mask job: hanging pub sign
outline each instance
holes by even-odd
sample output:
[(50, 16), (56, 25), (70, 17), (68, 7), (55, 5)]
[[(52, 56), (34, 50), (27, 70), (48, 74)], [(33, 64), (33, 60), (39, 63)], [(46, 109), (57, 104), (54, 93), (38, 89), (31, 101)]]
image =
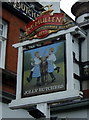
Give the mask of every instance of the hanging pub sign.
[[(38, 95), (51, 93), (55, 92), (64, 91), (66, 90), (66, 67), (65, 62), (66, 64), (65, 53), (65, 38), (60, 40), (61, 41), (57, 41), (57, 38), (53, 38), (53, 41), (56, 41), (51, 43), (42, 45), (43, 46), (35, 47), (31, 48), (31, 46), (28, 47), (31, 49), (24, 50), (23, 53), (23, 68), (22, 85), (22, 97), (28, 97)], [(49, 5), (48, 8), (49, 8), (48, 11), (42, 11), (44, 12), (40, 15), (42, 16), (37, 17), (36, 20), (32, 21), (26, 25), (26, 32), (25, 37), (22, 38), (22, 40), (30, 40), (34, 38), (42, 38), (46, 37), (50, 34), (58, 31), (63, 29), (63, 30), (71, 26), (73, 22), (69, 21), (64, 21), (65, 16), (64, 13), (59, 13), (49, 14), (54, 10), (50, 9), (51, 5)]]
[(37, 48), (33, 48), (28, 50), (24, 50), (23, 55), (23, 75), (22, 80), (23, 78), (22, 87), (22, 97), (26, 97), (38, 95), (51, 93), (53, 92), (57, 92), (66, 90), (66, 77), (65, 70), (66, 72), (65, 63), (65, 41), (59, 41), (61, 42), (57, 42), (42, 46)]

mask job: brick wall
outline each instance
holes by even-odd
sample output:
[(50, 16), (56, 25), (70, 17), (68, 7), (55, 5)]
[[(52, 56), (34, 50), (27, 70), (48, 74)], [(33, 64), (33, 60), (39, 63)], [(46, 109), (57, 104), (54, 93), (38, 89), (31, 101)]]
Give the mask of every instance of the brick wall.
[(13, 14), (8, 11), (4, 9), (2, 9), (2, 17), (4, 20), (8, 22), (8, 37), (7, 41), (6, 56), (6, 69), (12, 71), (12, 72), (16, 72), (17, 70), (17, 59), (18, 53), (17, 49), (13, 48), (12, 45), (19, 42), (20, 30), (21, 29), (25, 30), (25, 27), (26, 23), (17, 17), (13, 15)]

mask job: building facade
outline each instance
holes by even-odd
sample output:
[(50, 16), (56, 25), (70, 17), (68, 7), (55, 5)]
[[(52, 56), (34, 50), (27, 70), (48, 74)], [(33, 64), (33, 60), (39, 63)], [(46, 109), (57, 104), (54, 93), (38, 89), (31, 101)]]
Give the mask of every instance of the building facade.
[[(81, 39), (81, 42), (79, 38), (80, 43), (78, 44), (81, 44), (79, 49), (81, 65), (80, 74), (79, 80), (81, 81), (81, 89), (83, 92), (83, 98), (80, 100), (73, 102), (67, 103), (60, 105), (59, 105), (58, 109), (55, 110), (57, 114), (58, 117), (59, 115), (59, 117), (67, 119), (68, 118), (74, 118), (78, 119), (79, 118), (84, 119), (86, 118), (88, 120), (89, 118), (89, 108), (88, 110), (89, 104), (89, 86), (88, 88), (89, 84), (89, 58), (88, 60), (89, 56), (89, 34), (88, 36), (89, 32), (89, 2), (85, 1), (84, 2), (78, 1), (80, 2), (77, 2), (72, 6), (71, 11), (75, 17), (75, 21), (78, 25), (83, 30), (85, 31), (87, 36), (86, 35), (86, 39), (82, 41)], [(78, 61), (77, 62), (75, 59), (74, 64), (79, 64)], [(77, 40), (79, 36), (76, 36), (76, 39), (73, 44), (75, 44), (75, 41)], [(75, 58), (77, 58), (77, 56), (78, 55), (74, 54)], [(53, 110), (52, 112), (54, 113)], [(56, 113), (55, 116), (56, 118)]]
[[(65, 25), (68, 26), (68, 22), (72, 20), (73, 26), (70, 27), (66, 29), (63, 29), (47, 36), (48, 37), (33, 39), (29, 41), (28, 39), (25, 41), (19, 41), (19, 37), (22, 37), (25, 30), (25, 26), (31, 21), (36, 19), (35, 18), (40, 14), (39, 8), (43, 7), (40, 4), (36, 3), (30, 3), (27, 8), (27, 3), (23, 4), (24, 3), (11, 4), (13, 3), (2, 3), (2, 22), (0, 31), (1, 37), (2, 35), (0, 42), (0, 57), (1, 61), (0, 66), (2, 74), (2, 110), (3, 114), (2, 115), (3, 119), (5, 117), (12, 118), (12, 115), (14, 115), (10, 109), (16, 109), (12, 111), (18, 113), (22, 116), (17, 116), (25, 118), (39, 118), (43, 117), (55, 119), (59, 118), (65, 120), (68, 118), (76, 118), (76, 119), (80, 118), (88, 120), (89, 116), (88, 118), (89, 108), (88, 110), (89, 104), (89, 90), (88, 86), (89, 80), (89, 52), (88, 54), (89, 48), (89, 15), (88, 2), (83, 3), (79, 2), (80, 3), (75, 3), (72, 8), (72, 12), (76, 17), (76, 22), (75, 22), (70, 18), (68, 16), (64, 19), (68, 21), (67, 22), (63, 21), (67, 24)], [(59, 78), (61, 77), (60, 82), (62, 78), (63, 79), (61, 75), (62, 73), (65, 77), (65, 83), (62, 83), (65, 85), (65, 89), (60, 86), (56, 86), (61, 83), (54, 82), (56, 83), (50, 83), (51, 87), (49, 85), (45, 84), (38, 87), (33, 90), (32, 88), (30, 91), (30, 95), (34, 95), (30, 98), (27, 90), (26, 93), (29, 96), (22, 97), (22, 93), (24, 87), (26, 82), (26, 84), (30, 85), (26, 80), (22, 83), (22, 79), (23, 73), (22, 74), (23, 66), (23, 60), (25, 60), (26, 51), (32, 49), (33, 51), (41, 49), (44, 50), (45, 46), (47, 46), (52, 47), (50, 46), (58, 43), (59, 47), (61, 42), (65, 42), (65, 46), (63, 50), (65, 55), (64, 56), (65, 60), (64, 61), (63, 57), (57, 59), (62, 59), (64, 63), (64, 69), (66, 69), (62, 72), (59, 72)], [(42, 92), (42, 95), (37, 93), (39, 95), (36, 95), (36, 90)], [(54, 22), (53, 18), (48, 20)], [(47, 22), (47, 19), (42, 19), (44, 20), (40, 22), (46, 21)], [(58, 17), (55, 21), (57, 22), (59, 20)], [(7, 104), (5, 103), (10, 103), (8, 108)], [(11, 111), (9, 112), (6, 115), (6, 111)], [(63, 67), (59, 67), (62, 68), (59, 70), (63, 70)], [(24, 68), (24, 71), (26, 71), (27, 68)], [(17, 111), (18, 107), (21, 110)], [(35, 21), (35, 25), (38, 24)], [(49, 92), (51, 88), (52, 92)], [(35, 5), (35, 10), (33, 9), (34, 7)], [(61, 63), (60, 61), (59, 63), (55, 63), (57, 64)], [(56, 92), (56, 88), (58, 89)], [(46, 93), (43, 91), (47, 91)], [(19, 8), (19, 13), (18, 11)], [(28, 63), (24, 64), (25, 65)], [(16, 94), (16, 99), (15, 97)]]
[[(20, 3), (4, 2), (1, 3), (0, 1), (0, 18), (1, 16), (0, 21), (0, 72), (2, 81), (0, 82), (3, 84), (0, 84), (0, 93), (2, 89), (2, 103), (3, 101), (2, 108), (2, 116), (3, 118), (6, 117), (10, 118), (12, 113), (13, 118), (14, 117), (16, 117), (13, 111), (11, 111), (8, 107), (7, 103), (8, 103), (12, 100), (10, 99), (15, 99), (16, 87), (17, 68), (17, 65), (18, 51), (12, 47), (12, 45), (18, 42), (19, 42), (19, 38), (23, 35), (25, 31), (25, 27), (27, 23), (33, 19), (35, 19), (39, 14), (39, 10), (38, 10), (41, 5), (37, 3), (32, 4), (22, 3), (24, 2)], [(26, 111), (25, 113), (25, 115), (23, 111), (16, 111), (17, 117), (18, 118), (20, 113), (21, 114), (23, 114), (20, 117), (24, 116), (25, 117), (29, 115), (26, 115)], [(35, 6), (35, 9), (31, 8)]]
[[(88, 84), (89, 80), (88, 82), (89, 78), (89, 69), (88, 71), (89, 67), (89, 52), (88, 54), (89, 46), (88, 48), (89, 44), (89, 34), (88, 36), (89, 30), (89, 17), (88, 19), (89, 15), (89, 6), (88, 8), (89, 2), (78, 2), (74, 4), (71, 10), (74, 15), (75, 15), (76, 19), (76, 24), (77, 22), (79, 26), (87, 33), (87, 37), (86, 41), (83, 41), (81, 45), (81, 52), (82, 50), (81, 55), (81, 59), (83, 63), (83, 68), (87, 68), (83, 70), (84, 74), (83, 72), (82, 85), (82, 87), (84, 91), (85, 95), (86, 97), (86, 94), (88, 98), (89, 96), (88, 97), (89, 93), (89, 89), (88, 86), (89, 82)], [(86, 47), (85, 48), (87, 49), (84, 49), (84, 47), (85, 45)], [(76, 9), (77, 8), (79, 9)]]

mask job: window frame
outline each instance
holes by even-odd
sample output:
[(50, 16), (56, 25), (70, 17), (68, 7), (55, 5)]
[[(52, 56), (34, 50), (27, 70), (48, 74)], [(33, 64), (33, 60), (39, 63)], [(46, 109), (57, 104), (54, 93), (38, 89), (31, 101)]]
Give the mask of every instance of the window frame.
[(0, 25), (3, 25), (3, 29), (0, 29), (2, 32), (2, 36), (0, 33), (0, 38), (1, 46), (0, 51), (1, 49), (0, 53), (1, 51), (0, 56), (0, 68), (5, 69), (5, 63), (6, 53), (6, 49), (7, 35), (8, 23), (6, 21), (2, 20), (0, 20)]

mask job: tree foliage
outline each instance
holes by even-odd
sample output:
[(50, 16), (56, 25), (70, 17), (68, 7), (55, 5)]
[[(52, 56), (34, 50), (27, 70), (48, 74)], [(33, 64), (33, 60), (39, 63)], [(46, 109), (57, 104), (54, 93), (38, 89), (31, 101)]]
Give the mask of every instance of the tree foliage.
[(24, 62), (23, 60), (24, 64), (24, 71), (31, 69), (31, 59), (32, 57), (30, 53), (29, 52), (25, 52), (27, 53), (24, 53)]
[(56, 53), (55, 54), (57, 58), (56, 63), (63, 62), (64, 60), (64, 43), (62, 43), (57, 49)]

